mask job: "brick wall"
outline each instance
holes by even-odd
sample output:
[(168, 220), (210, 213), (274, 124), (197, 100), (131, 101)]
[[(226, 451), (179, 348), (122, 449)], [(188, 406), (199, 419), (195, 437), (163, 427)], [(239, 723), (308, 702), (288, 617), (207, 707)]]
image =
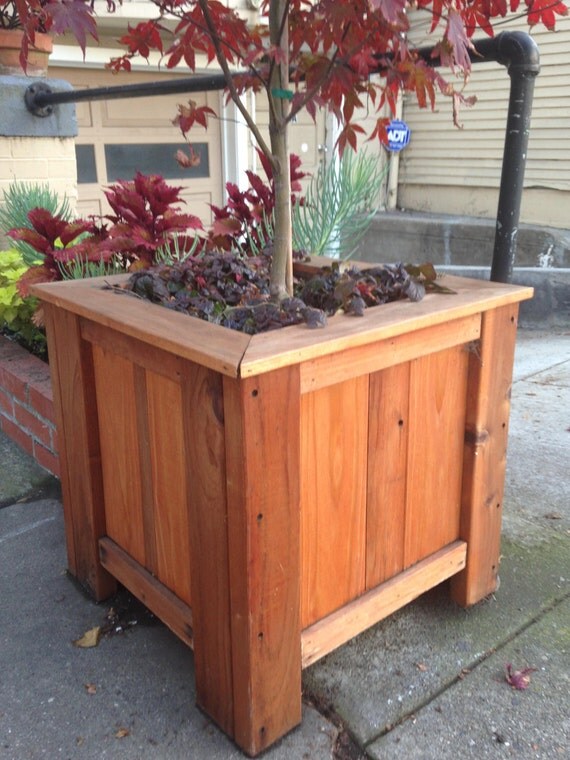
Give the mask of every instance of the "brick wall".
[(59, 476), (59, 465), (54, 414), (50, 376), (48, 365), (30, 354), (18, 345), (0, 336), (0, 429), (26, 451), (43, 467), (54, 475)]

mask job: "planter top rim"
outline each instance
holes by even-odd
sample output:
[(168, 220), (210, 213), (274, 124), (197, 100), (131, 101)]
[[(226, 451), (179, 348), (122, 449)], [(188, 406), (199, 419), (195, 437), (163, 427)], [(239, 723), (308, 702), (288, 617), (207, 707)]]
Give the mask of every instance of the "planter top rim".
[(420, 302), (403, 300), (368, 309), (362, 318), (339, 315), (330, 319), (325, 329), (310, 329), (301, 324), (251, 336), (197, 319), (126, 294), (122, 295), (101, 288), (102, 283), (123, 281), (128, 275), (34, 285), (31, 292), (43, 301), (162, 349), (199, 363), (231, 377), (247, 377), (340, 351), (346, 348), (364, 345), (528, 299), (533, 296), (533, 288), (446, 275), (445, 284), (456, 291), (455, 295), (429, 294)]

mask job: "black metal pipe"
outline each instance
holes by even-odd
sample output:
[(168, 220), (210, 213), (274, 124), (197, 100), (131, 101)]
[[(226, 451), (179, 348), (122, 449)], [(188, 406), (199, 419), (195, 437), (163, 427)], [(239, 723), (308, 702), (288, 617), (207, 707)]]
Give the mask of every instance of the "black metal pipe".
[[(490, 279), (499, 282), (510, 282), (515, 258), (531, 112), (535, 78), (540, 70), (539, 50), (532, 37), (525, 32), (505, 31), (495, 37), (474, 41), (474, 49), (469, 52), (473, 63), (494, 61), (506, 66), (511, 82), (496, 224), (495, 239)], [(37, 116), (50, 116), (54, 105), (63, 103), (221, 90), (226, 87), (223, 73), (156, 82), (60, 92), (54, 91), (44, 82), (37, 82), (29, 86), (25, 95), (26, 107)], [(421, 48), (418, 54), (433, 67), (440, 65), (439, 58), (432, 58), (432, 48)], [(379, 63), (379, 73), (386, 67)], [(387, 57), (379, 56), (379, 62)]]
[[(494, 246), (490, 279), (499, 282), (510, 282), (515, 260), (520, 213), (535, 79), (540, 70), (540, 59), (538, 47), (530, 35), (519, 31), (505, 31), (495, 37), (474, 42), (475, 50), (469, 52), (473, 63), (494, 61), (506, 66), (511, 82), (497, 213)], [(421, 49), (420, 54), (424, 60), (432, 65), (439, 65), (439, 60), (431, 58), (431, 49)]]
[(75, 102), (156, 96), (174, 94), (223, 90), (225, 86), (225, 78), (223, 74), (207, 74), (183, 78), (170, 79), (162, 81), (65, 91), (53, 91), (47, 82), (37, 82), (29, 86), (25, 95), (26, 106), (30, 112), (37, 116), (49, 116), (54, 105)]

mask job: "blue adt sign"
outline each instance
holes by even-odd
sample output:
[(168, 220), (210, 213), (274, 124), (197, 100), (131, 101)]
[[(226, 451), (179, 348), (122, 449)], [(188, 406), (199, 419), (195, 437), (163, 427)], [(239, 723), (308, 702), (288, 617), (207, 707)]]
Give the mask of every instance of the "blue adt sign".
[(398, 120), (392, 120), (387, 128), (388, 142), (388, 147), (390, 151), (397, 152), (401, 150), (409, 144), (411, 131), (405, 122)]

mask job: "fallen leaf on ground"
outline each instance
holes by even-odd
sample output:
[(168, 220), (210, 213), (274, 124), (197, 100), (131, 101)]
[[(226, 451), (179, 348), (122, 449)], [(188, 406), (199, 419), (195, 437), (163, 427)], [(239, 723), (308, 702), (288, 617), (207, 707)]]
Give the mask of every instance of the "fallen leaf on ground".
[(537, 668), (531, 667), (518, 670), (514, 670), (512, 664), (507, 663), (505, 667), (506, 673), (505, 677), (507, 682), (514, 688), (518, 690), (523, 690), (527, 689), (530, 683), (530, 674), (538, 669)]
[(101, 630), (100, 626), (97, 626), (85, 632), (83, 636), (73, 642), (74, 645), (81, 648), (89, 648), (98, 646)]
[(130, 735), (130, 730), (124, 727), (120, 727), (115, 734), (115, 737), (119, 739), (123, 738)]
[(428, 666), (425, 663), (421, 662), (417, 662), (419, 663), (415, 663), (418, 670), (422, 672), (426, 672), (428, 670)]
[(86, 683), (88, 684), (84, 684), (86, 690), (88, 694), (92, 695), (96, 694), (97, 690), (97, 688), (95, 684), (91, 683)]

